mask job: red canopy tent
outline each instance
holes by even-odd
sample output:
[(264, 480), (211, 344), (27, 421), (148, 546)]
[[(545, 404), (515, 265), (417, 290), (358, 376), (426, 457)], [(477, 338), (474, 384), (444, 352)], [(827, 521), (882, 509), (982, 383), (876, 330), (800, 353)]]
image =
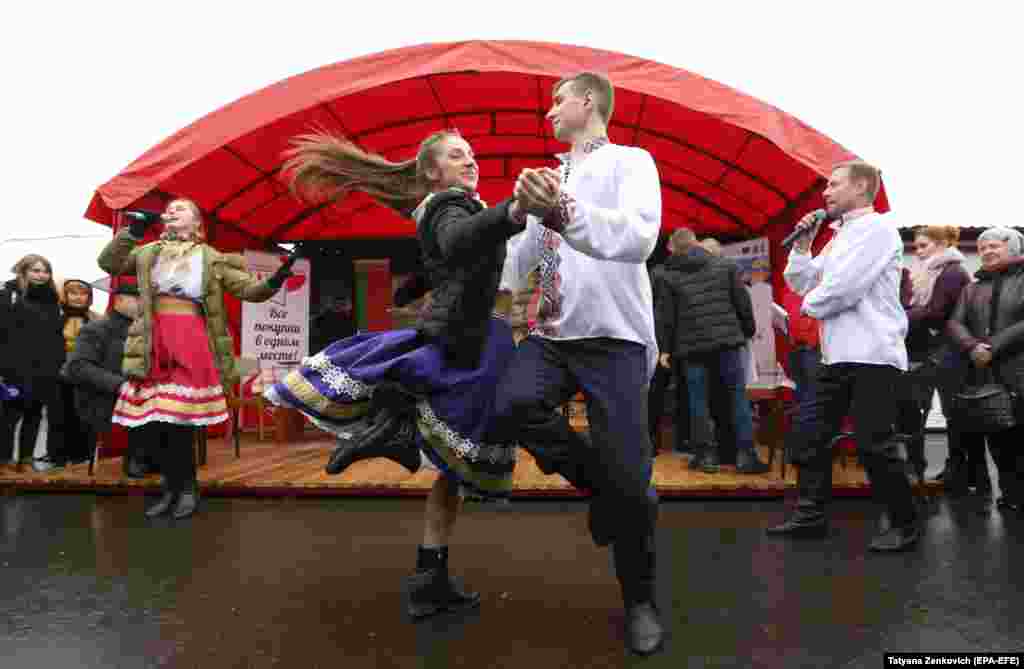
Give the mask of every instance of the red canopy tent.
[[(216, 110), (157, 144), (96, 190), (85, 215), (91, 220), (116, 227), (119, 210), (135, 207), (160, 208), (173, 197), (190, 197), (205, 211), (210, 242), (224, 251), (267, 247), (271, 242), (414, 237), (414, 225), (357, 192), (336, 205), (309, 207), (291, 197), (279, 176), (283, 153), (292, 137), (318, 127), (340, 132), (367, 149), (394, 159), (411, 157), (422, 138), (432, 131), (456, 126), (473, 146), (480, 165), (482, 198), (493, 202), (509, 195), (521, 168), (557, 164), (554, 154), (567, 148), (554, 140), (544, 116), (551, 103), (552, 85), (563, 76), (588, 69), (608, 74), (616, 88), (616, 105), (609, 133), (611, 141), (643, 147), (654, 156), (661, 176), (664, 233), (685, 225), (699, 234), (735, 239), (767, 236), (777, 242), (803, 213), (821, 205), (821, 193), (833, 164), (856, 156), (792, 116), (729, 87), (681, 69), (619, 53), (561, 44), (519, 41), (474, 41), (415, 46), (387, 51), (330, 65), (283, 80)], [(777, 243), (772, 245), (776, 292), (781, 289), (782, 258)], [(239, 318), (237, 303), (228, 310), (237, 329)], [(875, 206), (887, 210), (884, 186)]]
[[(282, 152), (292, 136), (319, 127), (341, 132), (365, 148), (392, 158), (408, 158), (426, 133), (456, 126), (474, 147), (480, 162), (482, 197), (493, 202), (509, 194), (520, 168), (554, 163), (554, 154), (566, 148), (553, 139), (543, 117), (550, 105), (552, 86), (561, 76), (586, 69), (607, 73), (616, 86), (616, 108), (609, 132), (612, 141), (642, 146), (654, 155), (662, 178), (664, 231), (685, 225), (704, 235), (743, 238), (764, 235), (776, 238), (784, 234), (798, 215), (819, 205), (825, 177), (836, 162), (854, 157), (848, 150), (778, 109), (704, 77), (663, 64), (613, 52), (560, 44), (518, 41), (474, 41), (405, 47), (326, 66), (276, 83), (209, 114), (150, 149), (95, 192), (85, 216), (111, 226), (117, 210), (135, 206), (161, 206), (169, 197), (188, 196), (201, 205), (211, 223), (211, 241), (224, 250), (261, 247), (272, 241), (414, 236), (414, 225), (358, 193), (331, 207), (308, 207), (289, 195), (279, 178)], [(883, 189), (877, 205), (887, 208)]]

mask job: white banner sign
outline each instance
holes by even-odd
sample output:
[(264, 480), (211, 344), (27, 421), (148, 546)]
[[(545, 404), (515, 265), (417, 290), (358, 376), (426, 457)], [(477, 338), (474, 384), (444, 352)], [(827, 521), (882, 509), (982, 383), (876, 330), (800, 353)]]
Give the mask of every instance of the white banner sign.
[(787, 380), (783, 370), (777, 361), (772, 313), (773, 298), (772, 294), (769, 243), (767, 238), (758, 238), (747, 241), (722, 246), (722, 255), (739, 264), (742, 277), (749, 288), (752, 300), (757, 332), (751, 343), (756, 375), (752, 373), (749, 385), (754, 387), (773, 388), (786, 384)]
[[(309, 259), (300, 259), (291, 267), (294, 274), (270, 300), (260, 303), (242, 302), (241, 335), (241, 358), (258, 360), (262, 370), (266, 371), (284, 367), (293, 367), (308, 355), (309, 341), (310, 266)], [(280, 267), (284, 257), (269, 253), (246, 250), (245, 256), (249, 271), (261, 278), (267, 278)]]

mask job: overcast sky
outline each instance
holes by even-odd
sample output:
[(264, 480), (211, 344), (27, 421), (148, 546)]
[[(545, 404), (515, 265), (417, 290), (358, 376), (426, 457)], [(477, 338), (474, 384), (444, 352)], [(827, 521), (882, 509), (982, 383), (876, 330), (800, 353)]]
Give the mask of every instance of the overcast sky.
[[(54, 261), (58, 275), (99, 278), (94, 257), (110, 230), (82, 218), (93, 190), (161, 139), (219, 107), (276, 81), (320, 66), (387, 49), (429, 42), (474, 39), (525, 39), (570, 43), (617, 51), (687, 69), (733, 87), (785, 110), (882, 168), (893, 210), (902, 222), (971, 225), (1024, 224), (1014, 211), (1006, 212), (1005, 198), (1021, 188), (1015, 176), (1021, 164), (1021, 18), (1015, 2), (906, 3), (846, 0), (842, 2), (718, 2), (699, 5), (668, 2), (594, 3), (588, 12), (582, 3), (523, 0), (512, 2), (439, 2), (225, 3), (209, 1), (162, 3), (18, 3), (17, 16), (7, 16), (0, 46), (6, 83), (3, 110), (7, 199), (0, 236), (0, 277), (24, 253), (40, 250)], [(67, 237), (51, 241), (11, 242), (11, 238)]]

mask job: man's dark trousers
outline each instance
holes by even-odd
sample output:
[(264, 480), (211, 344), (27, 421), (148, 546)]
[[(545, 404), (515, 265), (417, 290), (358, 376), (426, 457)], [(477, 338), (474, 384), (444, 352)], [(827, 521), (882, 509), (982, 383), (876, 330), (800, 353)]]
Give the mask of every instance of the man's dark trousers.
[(917, 521), (912, 493), (906, 473), (906, 455), (904, 445), (892, 439), (898, 407), (892, 395), (894, 390), (901, 388), (901, 371), (892, 366), (851, 363), (839, 363), (820, 366), (814, 392), (807, 395), (799, 406), (796, 419), (787, 439), (787, 451), (793, 463), (798, 466), (798, 519), (809, 522), (825, 516), (825, 507), (831, 496), (832, 480), (832, 456), (829, 443), (839, 431), (843, 419), (848, 413), (852, 417), (859, 457), (866, 470), (875, 501), (887, 510), (893, 526), (905, 527)]
[[(639, 602), (654, 601), (655, 553), (654, 531), (657, 513), (657, 497), (651, 484), (654, 454), (647, 427), (647, 400), (650, 374), (647, 349), (640, 343), (608, 338), (595, 338), (555, 341), (531, 335), (520, 343), (497, 392), (493, 441), (520, 443), (532, 453), (543, 471), (560, 473), (576, 486), (592, 489), (588, 524), (596, 545), (612, 545), (615, 568), (626, 607)], [(574, 432), (565, 416), (555, 411), (580, 390), (585, 395), (590, 433), (590, 440)]]
[[(676, 452), (689, 452), (691, 448), (691, 428), (688, 387), (686, 381), (686, 368), (685, 361), (672, 357), (669, 370), (657, 364), (650, 386), (648, 397), (648, 427), (652, 444), (657, 444), (658, 427), (664, 411), (666, 395), (671, 388), (675, 389), (673, 400), (673, 440), (672, 449)], [(672, 384), (673, 375), (676, 383)]]
[[(531, 335), (520, 343), (497, 392), (494, 439), (520, 442), (534, 455), (542, 469), (561, 473), (578, 487), (590, 488), (594, 494), (591, 505), (591, 529), (596, 543), (604, 545), (622, 538), (645, 537), (653, 531), (657, 502), (649, 489), (654, 461), (647, 426), (648, 363), (646, 347), (638, 343), (610, 338), (594, 338), (556, 341)], [(585, 395), (590, 433), (589, 440), (573, 431), (566, 417), (555, 412), (579, 390)]]

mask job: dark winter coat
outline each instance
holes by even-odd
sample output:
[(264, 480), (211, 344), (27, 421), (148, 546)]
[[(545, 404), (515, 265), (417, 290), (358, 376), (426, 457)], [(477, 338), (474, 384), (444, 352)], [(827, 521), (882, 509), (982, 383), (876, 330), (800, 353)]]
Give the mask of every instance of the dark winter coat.
[(970, 281), (970, 276), (960, 263), (949, 263), (944, 266), (935, 281), (931, 296), (927, 304), (914, 306), (907, 309), (909, 327), (906, 343), (910, 360), (921, 361), (937, 352), (948, 340), (946, 333), (946, 324), (955, 309), (961, 292)]
[[(63, 318), (57, 294), (47, 287), (32, 288), (28, 299), (21, 293), (16, 280), (9, 280), (0, 291), (0, 375), (8, 385), (17, 386), (25, 399), (50, 404), (58, 399), (58, 373), (65, 359), (65, 344), (62, 331)], [(57, 411), (51, 411), (51, 420), (56, 420)]]
[(438, 342), (444, 350), (449, 361), (457, 367), (477, 367), (486, 341), (490, 318), (494, 309), (506, 253), (506, 240), (524, 229), (523, 225), (513, 223), (508, 216), (509, 199), (490, 209), (463, 191), (452, 189), (432, 196), (417, 216), (417, 231), (426, 274), (433, 289), (430, 307), (420, 318), (417, 328), (423, 335)]
[(125, 342), (132, 320), (115, 311), (106, 318), (90, 322), (79, 333), (75, 350), (71, 353), (64, 370), (64, 379), (74, 386), (74, 403), (80, 419), (99, 433), (110, 429), (114, 407), (120, 387), (127, 379), (121, 373)]
[[(975, 275), (978, 280), (964, 288), (952, 316), (947, 325), (947, 331), (962, 352), (968, 354), (980, 343), (991, 344), (993, 357), (992, 367), (998, 379), (1020, 394), (1024, 392), (1024, 257), (1015, 257), (991, 270), (980, 269)], [(971, 363), (972, 371), (968, 381), (981, 382), (981, 375)]]
[(691, 247), (685, 254), (669, 256), (658, 279), (660, 286), (655, 292), (658, 296), (655, 312), (658, 343), (660, 351), (684, 358), (734, 348), (742, 345), (757, 332), (750, 295), (740, 277), (739, 267), (732, 261), (713, 256), (701, 247)]

